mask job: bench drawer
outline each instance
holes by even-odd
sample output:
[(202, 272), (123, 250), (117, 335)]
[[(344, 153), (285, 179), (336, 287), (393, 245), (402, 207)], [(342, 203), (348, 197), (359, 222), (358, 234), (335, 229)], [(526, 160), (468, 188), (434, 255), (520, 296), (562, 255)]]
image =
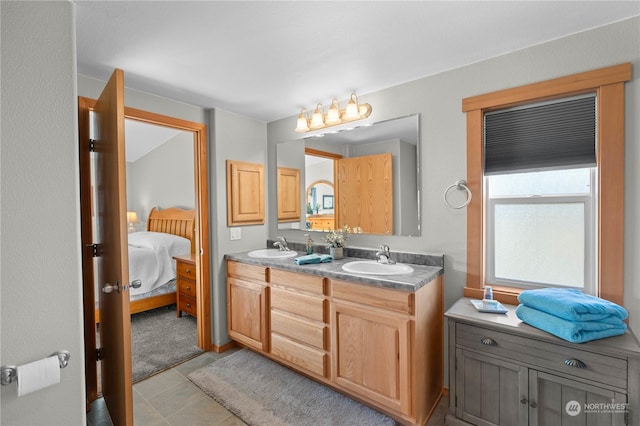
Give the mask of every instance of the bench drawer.
[(525, 338), (510, 334), (488, 329), (457, 323), (456, 328), (456, 346), (471, 349), (478, 352), (489, 354), (516, 361), (523, 364), (567, 374), (588, 381), (594, 381), (623, 389), (627, 388), (627, 360), (585, 351), (581, 349)]

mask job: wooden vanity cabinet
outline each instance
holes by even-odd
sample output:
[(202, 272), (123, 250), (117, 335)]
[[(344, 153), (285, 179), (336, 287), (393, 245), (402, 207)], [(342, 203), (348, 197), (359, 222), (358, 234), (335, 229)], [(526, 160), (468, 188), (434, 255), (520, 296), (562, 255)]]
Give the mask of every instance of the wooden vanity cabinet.
[(227, 298), (228, 332), (231, 338), (245, 345), (261, 351), (268, 351), (268, 300), (269, 294), (267, 282), (267, 268), (235, 262), (227, 262)]
[(229, 334), (231, 338), (260, 352), (265, 355), (391, 416), (403, 424), (424, 425), (439, 401), (443, 387), (443, 309), (442, 276), (438, 277), (415, 292), (409, 292), (267, 267), (266, 282), (259, 282), (265, 268), (228, 260), (227, 264), (228, 274), (228, 301)]

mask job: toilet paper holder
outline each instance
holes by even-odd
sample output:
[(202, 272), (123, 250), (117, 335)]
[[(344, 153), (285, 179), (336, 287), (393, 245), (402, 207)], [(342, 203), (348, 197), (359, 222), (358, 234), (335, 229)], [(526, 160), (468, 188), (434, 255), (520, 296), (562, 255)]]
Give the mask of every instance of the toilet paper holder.
[[(17, 380), (17, 366), (2, 366), (0, 369), (0, 385), (7, 385), (12, 383)], [(69, 351), (57, 351), (49, 356), (57, 356), (59, 360), (59, 365), (61, 369), (67, 367), (70, 357)]]

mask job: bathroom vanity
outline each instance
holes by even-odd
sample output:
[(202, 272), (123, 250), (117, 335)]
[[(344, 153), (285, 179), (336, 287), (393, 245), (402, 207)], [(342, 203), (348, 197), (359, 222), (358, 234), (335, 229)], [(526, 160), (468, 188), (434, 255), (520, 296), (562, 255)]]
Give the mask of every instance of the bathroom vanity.
[(292, 259), (255, 259), (244, 253), (226, 254), (227, 266), (228, 332), (231, 338), (241, 344), (384, 413), (403, 424), (424, 425), (440, 400), (443, 387), (443, 311), (442, 266), (411, 265), (414, 271), (403, 275), (372, 275), (345, 273), (341, 265), (359, 259), (347, 258), (324, 264), (298, 265)]
[(515, 306), (506, 304), (507, 314), (490, 314), (477, 312), (468, 298), (461, 298), (447, 312), (449, 335), (449, 392), (450, 406), (446, 421), (447, 425), (584, 425), (640, 425), (640, 347), (634, 335), (628, 330), (624, 335), (578, 344), (568, 342), (522, 322), (515, 315)]

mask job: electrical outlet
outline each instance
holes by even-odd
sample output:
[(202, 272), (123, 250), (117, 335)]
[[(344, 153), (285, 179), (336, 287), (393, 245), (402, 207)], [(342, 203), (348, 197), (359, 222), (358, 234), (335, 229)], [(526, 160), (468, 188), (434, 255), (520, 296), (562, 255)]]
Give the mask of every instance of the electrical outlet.
[(233, 227), (231, 228), (230, 229), (230, 240), (240, 240), (241, 238), (241, 228), (237, 227)]

